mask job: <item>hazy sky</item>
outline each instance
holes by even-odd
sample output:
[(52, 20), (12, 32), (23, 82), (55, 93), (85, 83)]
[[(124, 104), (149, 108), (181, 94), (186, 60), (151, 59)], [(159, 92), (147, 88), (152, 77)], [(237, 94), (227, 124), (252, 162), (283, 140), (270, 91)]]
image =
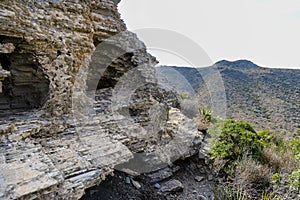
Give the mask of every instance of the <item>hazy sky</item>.
[[(231, 60), (244, 59), (248, 59), (262, 66), (273, 67), (300, 68), (300, 0), (193, 0), (122, 0), (119, 6), (122, 17), (125, 21), (129, 30), (134, 31), (135, 29), (148, 28), (159, 28), (172, 30), (187, 36), (200, 45), (214, 62), (224, 59)], [(158, 50), (154, 50), (150, 52), (159, 59), (160, 64), (177, 65), (187, 65), (187, 63), (178, 57)]]

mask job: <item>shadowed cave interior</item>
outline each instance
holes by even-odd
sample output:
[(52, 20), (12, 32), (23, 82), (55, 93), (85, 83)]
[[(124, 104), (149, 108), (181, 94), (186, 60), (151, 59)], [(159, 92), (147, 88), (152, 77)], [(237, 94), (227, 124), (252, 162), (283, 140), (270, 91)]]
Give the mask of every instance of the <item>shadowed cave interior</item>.
[(2, 93), (0, 93), (0, 117), (5, 117), (25, 111), (30, 111), (34, 109), (41, 108), (44, 104), (48, 98), (49, 86), (49, 81), (44, 73), (41, 68), (34, 54), (26, 50), (29, 46), (24, 41), (14, 38), (1, 37), (0, 40), (2, 44), (11, 43), (15, 46), (15, 50), (11, 53), (0, 53), (0, 63), (3, 69), (10, 72), (10, 76), (6, 77), (2, 82)]

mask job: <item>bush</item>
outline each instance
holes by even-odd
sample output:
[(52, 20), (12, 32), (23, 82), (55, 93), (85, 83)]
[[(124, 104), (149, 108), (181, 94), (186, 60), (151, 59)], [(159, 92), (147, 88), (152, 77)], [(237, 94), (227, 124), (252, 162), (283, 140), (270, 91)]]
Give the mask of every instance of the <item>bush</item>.
[(211, 122), (212, 118), (212, 111), (210, 109), (202, 107), (199, 107), (198, 110), (200, 117), (202, 117), (204, 121)]
[(209, 108), (199, 107), (198, 110), (198, 116), (193, 118), (198, 128), (198, 130), (202, 131), (206, 131), (212, 122), (214, 122), (218, 120), (218, 118), (212, 118), (212, 112)]
[(252, 157), (255, 161), (262, 161), (263, 157), (262, 156), (262, 151), (264, 147), (269, 141), (266, 136), (262, 137), (255, 131), (249, 123), (245, 122), (239, 122), (235, 120), (225, 120), (221, 126), (217, 125), (221, 129), (220, 134), (217, 139), (213, 139), (210, 141), (214, 141), (210, 153), (213, 159), (222, 159), (227, 161), (227, 164), (224, 166), (226, 171), (232, 171), (237, 164), (237, 162), (241, 160), (244, 155), (248, 155)]
[[(293, 198), (300, 194), (300, 138), (299, 136), (289, 141), (284, 141), (282, 136), (278, 134), (273, 134), (266, 130), (256, 132), (248, 122), (241, 122), (234, 120), (228, 120), (216, 123), (207, 130), (211, 137), (209, 141), (211, 147), (210, 154), (214, 164), (214, 169), (227, 177), (230, 182), (234, 180), (236, 186), (243, 186), (249, 191), (255, 193), (255, 198), (270, 199), (281, 199), (280, 197), (272, 195), (272, 193), (268, 195), (262, 194), (262, 190), (269, 186), (274, 187), (271, 190), (277, 194), (284, 194), (284, 197)], [(276, 184), (271, 186), (271, 183)]]
[(274, 134), (270, 132), (267, 130), (261, 130), (263, 131), (258, 131), (258, 135), (261, 137), (261, 141), (260, 141), (263, 146), (268, 147), (275, 146), (279, 148), (283, 148), (284, 144), (283, 140), (282, 135), (278, 134)]

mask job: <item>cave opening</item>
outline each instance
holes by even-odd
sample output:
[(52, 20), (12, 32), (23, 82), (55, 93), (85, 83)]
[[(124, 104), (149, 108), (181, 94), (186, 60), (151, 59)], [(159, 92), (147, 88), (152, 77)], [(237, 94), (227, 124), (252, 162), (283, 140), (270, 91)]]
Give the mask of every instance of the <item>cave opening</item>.
[(20, 113), (25, 111), (29, 111), (40, 108), (42, 107), (48, 98), (49, 88), (49, 81), (33, 53), (29, 50), (30, 46), (24, 42), (19, 40), (16, 43), (16, 39), (12, 38), (1, 37), (0, 42), (2, 46), (9, 43), (14, 45), (15, 49), (11, 52), (6, 52), (2, 48), (0, 55), (0, 60), (1, 68), (7, 72), (10, 72), (10, 75), (2, 80), (2, 91), (0, 94), (0, 117), (6, 118), (12, 115)]

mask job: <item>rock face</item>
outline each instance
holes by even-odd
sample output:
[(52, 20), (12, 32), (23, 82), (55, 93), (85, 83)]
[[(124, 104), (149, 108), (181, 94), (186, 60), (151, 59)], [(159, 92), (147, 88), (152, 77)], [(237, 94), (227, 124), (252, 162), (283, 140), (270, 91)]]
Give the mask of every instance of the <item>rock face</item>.
[(0, 3), (0, 80), (2, 87), (0, 98), (0, 199), (78, 199), (84, 194), (84, 190), (104, 180), (105, 176), (113, 172), (114, 168), (134, 173), (155, 170), (179, 158), (190, 156), (198, 151), (193, 141), (202, 137), (193, 122), (180, 112), (176, 95), (157, 86), (153, 65), (157, 63), (154, 57), (147, 53), (145, 45), (132, 33), (128, 32), (117, 10), (118, 0), (93, 0), (87, 1), (67, 0), (15, 1), (5, 0)]
[[(113, 1), (90, 1), (87, 3), (80, 3), (76, 1), (51, 1), (53, 0), (37, 1), (32, 0), (26, 1), (2, 1), (0, 9), (1, 13), (0, 22), (1, 42), (3, 46), (6, 43), (11, 43), (15, 46), (15, 50), (8, 57), (8, 62), (13, 60), (12, 56), (18, 55), (24, 59), (18, 62), (30, 60), (32, 67), (36, 69), (40, 68), (49, 82), (49, 97), (45, 106), (52, 115), (59, 116), (70, 111), (71, 107), (71, 101), (74, 81), (78, 76), (79, 69), (89, 64), (90, 57), (95, 49), (95, 45), (112, 35), (125, 30), (126, 28), (119, 16), (116, 5)], [(28, 58), (28, 55), (32, 55), (32, 59)], [(16, 76), (13, 72), (11, 76)], [(1, 63), (6, 62), (2, 59)], [(14, 65), (9, 65), (8, 68)]]

